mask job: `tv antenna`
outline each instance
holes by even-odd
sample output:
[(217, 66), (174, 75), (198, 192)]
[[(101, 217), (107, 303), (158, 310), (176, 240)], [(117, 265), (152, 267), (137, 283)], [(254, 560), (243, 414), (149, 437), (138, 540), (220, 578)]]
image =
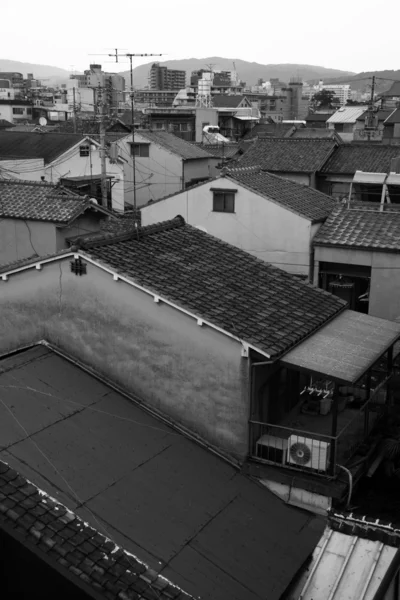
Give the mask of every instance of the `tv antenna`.
[(163, 54), (147, 53), (136, 53), (122, 52), (115, 48), (113, 53), (103, 54), (97, 56), (104, 56), (113, 57), (118, 64), (120, 58), (128, 58), (130, 65), (130, 90), (131, 112), (131, 119), (132, 123), (131, 127), (132, 133), (132, 157), (133, 179), (133, 194), (134, 218), (136, 222), (137, 216), (136, 187), (135, 149), (135, 140), (134, 109), (134, 99), (133, 76), (133, 57), (144, 57), (163, 56)]

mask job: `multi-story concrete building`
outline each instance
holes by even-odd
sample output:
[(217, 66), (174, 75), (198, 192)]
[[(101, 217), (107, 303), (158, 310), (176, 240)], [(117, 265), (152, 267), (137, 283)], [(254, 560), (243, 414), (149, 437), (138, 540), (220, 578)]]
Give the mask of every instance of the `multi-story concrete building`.
[(125, 78), (121, 75), (114, 73), (107, 73), (103, 71), (101, 64), (91, 64), (89, 69), (85, 70), (83, 74), (73, 74), (68, 81), (67, 94), (67, 102), (71, 107), (75, 106), (79, 111), (88, 112), (95, 112), (96, 106), (99, 100), (99, 88), (101, 88), (101, 92), (105, 97), (106, 101), (106, 105), (109, 110), (117, 110), (125, 100)]
[(324, 84), (321, 79), (317, 85), (313, 87), (312, 93), (314, 94), (320, 91), (324, 90), (333, 92), (335, 97), (339, 99), (341, 106), (345, 106), (350, 98), (351, 100), (351, 86), (348, 84)]
[(150, 89), (155, 90), (178, 90), (184, 88), (186, 84), (186, 72), (183, 70), (177, 70), (171, 69), (154, 62), (150, 69), (149, 80)]

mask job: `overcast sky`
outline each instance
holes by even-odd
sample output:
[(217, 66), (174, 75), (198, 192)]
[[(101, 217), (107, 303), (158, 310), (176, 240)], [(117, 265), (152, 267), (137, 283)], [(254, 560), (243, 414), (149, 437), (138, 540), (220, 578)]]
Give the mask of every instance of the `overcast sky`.
[[(0, 58), (53, 65), (68, 69), (83, 70), (93, 61), (102, 62), (107, 70), (126, 70), (126, 65), (114, 68), (106, 64), (106, 57), (88, 55), (106, 53), (115, 47), (134, 53), (164, 53), (162, 60), (197, 57), (220, 56), (258, 62), (265, 64), (292, 63), (316, 65), (357, 72), (361, 71), (400, 68), (399, 35), (400, 1), (386, 0), (382, 6), (374, 0), (351, 0), (336, 2), (281, 0), (270, 1), (262, 0), (245, 1), (202, 0), (196, 2), (185, 0), (155, 0), (140, 2), (133, 0), (119, 0), (114, 2), (102, 0), (70, 0), (65, 4), (48, 0), (42, 0), (38, 3), (26, 0), (1, 0)], [(136, 59), (135, 66), (149, 61)]]

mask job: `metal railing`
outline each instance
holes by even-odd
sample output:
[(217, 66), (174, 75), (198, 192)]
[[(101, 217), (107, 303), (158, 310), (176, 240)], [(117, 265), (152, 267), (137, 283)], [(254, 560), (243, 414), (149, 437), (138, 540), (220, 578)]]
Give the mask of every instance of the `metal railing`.
[[(325, 477), (335, 476), (337, 464), (346, 463), (355, 453), (384, 414), (387, 406), (386, 399), (386, 385), (389, 378), (385, 378), (373, 391), (368, 400), (364, 402), (362, 406), (353, 409), (351, 403), (346, 406), (347, 414), (354, 413), (338, 431), (336, 436), (301, 429), (297, 429), (293, 427), (251, 420), (249, 424), (250, 430), (250, 453), (252, 458), (268, 463)], [(326, 419), (325, 415), (320, 419)]]

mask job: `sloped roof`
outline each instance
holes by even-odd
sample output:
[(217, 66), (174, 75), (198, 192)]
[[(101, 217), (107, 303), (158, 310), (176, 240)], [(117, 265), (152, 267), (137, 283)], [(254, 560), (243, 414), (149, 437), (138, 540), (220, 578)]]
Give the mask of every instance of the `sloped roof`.
[[(64, 188), (58, 188), (49, 183), (19, 181), (21, 180), (0, 180), (0, 218), (10, 218), (28, 220), (48, 221), (65, 224), (77, 217), (85, 210), (97, 206), (86, 197), (82, 197), (68, 191)], [(104, 210), (100, 206), (98, 210)]]
[(12, 123), (5, 119), (0, 119), (0, 128), (12, 128), (16, 126)]
[[(387, 118), (393, 113), (393, 109), (388, 109), (390, 110), (379, 110), (375, 112), (374, 111), (374, 116), (377, 116), (379, 122), (380, 121), (386, 121)], [(368, 114), (368, 110), (365, 110), (357, 119), (357, 121), (364, 121), (367, 114)]]
[(294, 212), (314, 222), (322, 221), (329, 215), (335, 205), (333, 198), (311, 188), (255, 168), (236, 168), (227, 170), (227, 176), (263, 196), (271, 199)]
[(385, 210), (380, 212), (378, 203), (352, 201), (349, 209), (346, 204), (337, 205), (314, 238), (314, 245), (349, 247), (368, 250), (378, 250), (390, 252), (400, 252), (400, 205), (385, 205)]
[(171, 220), (142, 228), (137, 234), (130, 234), (102, 242), (83, 244), (84, 253), (105, 264), (119, 273), (131, 278), (140, 285), (160, 295), (267, 354), (271, 356), (278, 357), (322, 325), (345, 307), (346, 303), (335, 296), (300, 281), (296, 277), (261, 260), (244, 251), (186, 224), (182, 216)]
[(385, 121), (385, 125), (387, 124), (391, 124), (400, 123), (400, 108), (396, 108), (398, 109), (393, 110)]
[(246, 133), (242, 140), (249, 140), (254, 139), (258, 137), (278, 137), (276, 138), (286, 137), (286, 134), (294, 129), (294, 125), (290, 123), (281, 123), (258, 123), (253, 126), (251, 130)]
[[(45, 346), (40, 345), (1, 359), (0, 366), (2, 401), (0, 408), (0, 429), (3, 445), (7, 440), (9, 469), (0, 463), (0, 491), (10, 500), (0, 499), (0, 527), (4, 522), (14, 531), (20, 529), (25, 544), (41, 542), (34, 548), (53, 564), (83, 579), (90, 585), (97, 580), (99, 594), (117, 600), (183, 600), (187, 597), (159, 576), (165, 577), (197, 598), (208, 600), (278, 600), (298, 570), (314, 549), (323, 531), (323, 520), (288, 505), (225, 461), (147, 412), (132, 398), (127, 398), (98, 378)], [(15, 409), (28, 431), (24, 435), (12, 415)], [(27, 477), (58, 502), (38, 493), (35, 485), (26, 483)], [(94, 530), (104, 528), (109, 541)], [(88, 521), (85, 527), (78, 515)], [(50, 461), (54, 461), (59, 472), (54, 469)]]
[(213, 107), (218, 108), (237, 108), (246, 96), (242, 95), (231, 95), (222, 94), (218, 95), (213, 95), (212, 100)]
[(2, 131), (0, 134), (0, 158), (43, 158), (45, 163), (48, 164), (77, 144), (86, 138), (82, 134), (60, 133), (53, 133), (48, 132), (44, 133), (17, 131)]
[(388, 173), (390, 167), (391, 159), (400, 156), (400, 148), (397, 146), (372, 144), (364, 143), (356, 144), (355, 143), (342, 145), (336, 148), (331, 156), (321, 169), (321, 173), (334, 173), (353, 174), (358, 170), (366, 172), (373, 172)]
[(64, 576), (79, 586), (82, 580), (97, 594), (112, 594), (112, 598), (120, 598), (123, 592), (125, 598), (145, 598), (141, 594), (145, 591), (160, 600), (189, 600), (190, 596), (150, 569), (131, 554), (114, 543), (107, 537), (89, 525), (66, 507), (37, 487), (4, 462), (0, 461), (0, 528), (5, 527), (17, 535), (17, 539), (36, 552), (42, 559), (50, 562), (50, 566), (59, 569)]
[(304, 120), (307, 122), (326, 122), (332, 115), (332, 113), (311, 113), (306, 116)]
[(258, 139), (254, 143), (238, 161), (238, 166), (260, 166), (263, 170), (275, 172), (299, 172), (312, 173), (320, 170), (336, 146), (335, 140), (305, 139), (268, 138), (266, 139)]
[(354, 107), (350, 106), (351, 107), (343, 107), (339, 109), (332, 115), (331, 115), (327, 121), (327, 123), (355, 123), (359, 116), (365, 113), (365, 106), (358, 106)]
[(224, 158), (231, 158), (235, 156), (241, 149), (238, 143), (229, 143), (225, 144), (202, 144), (201, 147), (210, 154), (215, 157)]
[(199, 146), (186, 141), (174, 135), (174, 134), (162, 131), (138, 130), (138, 135), (142, 136), (151, 141), (163, 147), (173, 153), (176, 154), (185, 160), (207, 158), (211, 157), (210, 153), (200, 147)]
[(400, 81), (395, 81), (397, 82), (393, 82), (390, 89), (383, 93), (381, 95), (385, 97), (395, 96), (396, 97), (400, 97)]
[(295, 130), (290, 136), (293, 139), (337, 139), (335, 131), (331, 129), (305, 127), (307, 128), (300, 128)]

